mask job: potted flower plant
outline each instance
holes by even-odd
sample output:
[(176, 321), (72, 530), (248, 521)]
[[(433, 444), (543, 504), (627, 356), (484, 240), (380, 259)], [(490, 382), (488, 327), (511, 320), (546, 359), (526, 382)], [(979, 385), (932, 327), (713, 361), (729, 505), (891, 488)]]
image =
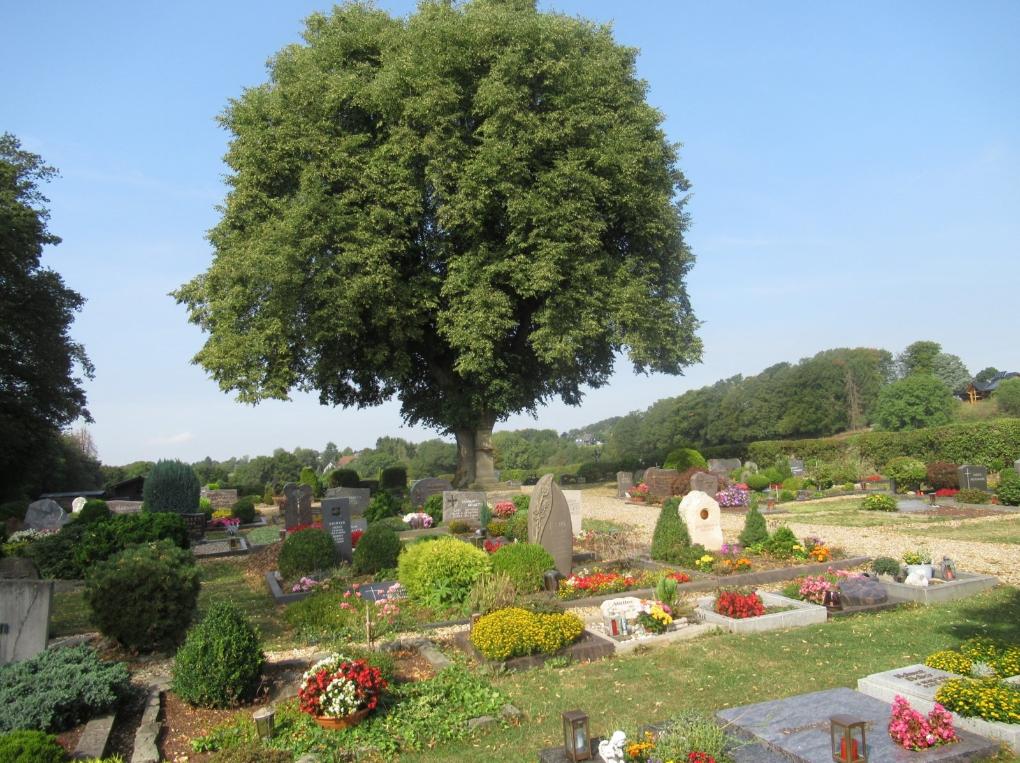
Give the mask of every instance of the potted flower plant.
[(904, 553), (902, 558), (906, 568), (906, 573), (908, 576), (912, 573), (918, 573), (925, 576), (930, 580), (933, 576), (933, 571), (932, 558), (929, 552), (923, 549), (916, 549)]
[(321, 727), (332, 730), (348, 728), (356, 725), (366, 718), (377, 706), (381, 696), (387, 685), (378, 668), (370, 666), (364, 659), (351, 660), (340, 654), (333, 654), (315, 663), (304, 673), (299, 693), (300, 709), (312, 716)]
[(649, 492), (649, 488), (646, 483), (642, 482), (630, 489), (629, 494), (632, 501), (639, 502), (645, 502)]

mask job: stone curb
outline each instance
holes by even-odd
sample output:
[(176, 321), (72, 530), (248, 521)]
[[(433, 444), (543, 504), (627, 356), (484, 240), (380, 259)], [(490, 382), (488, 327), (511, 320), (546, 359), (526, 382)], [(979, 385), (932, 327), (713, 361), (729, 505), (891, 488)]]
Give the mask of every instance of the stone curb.
[(72, 760), (95, 758), (102, 758), (105, 753), (114, 724), (116, 713), (112, 713), (88, 721), (72, 755)]
[(167, 683), (163, 682), (149, 686), (148, 700), (135, 736), (133, 752), (129, 763), (159, 763), (160, 756), (157, 742), (160, 734), (162, 725), (159, 719), (162, 707), (162, 695)]

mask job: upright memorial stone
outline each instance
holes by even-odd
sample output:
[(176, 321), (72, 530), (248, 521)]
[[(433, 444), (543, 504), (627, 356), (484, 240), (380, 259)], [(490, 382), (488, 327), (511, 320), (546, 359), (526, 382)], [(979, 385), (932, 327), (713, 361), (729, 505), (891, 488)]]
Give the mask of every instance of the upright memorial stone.
[(87, 502), (86, 498), (82, 496), (77, 496), (72, 502), (72, 513), (76, 514), (80, 512), (84, 507)]
[(371, 490), (368, 488), (360, 488), (338, 487), (328, 489), (326, 493), (326, 498), (345, 498), (349, 499), (350, 510), (352, 515), (363, 515), (369, 504), (371, 499)]
[(562, 490), (563, 494), (566, 499), (568, 505), (570, 517), (572, 533), (575, 536), (580, 535), (582, 528), (582, 491), (578, 490)]
[(692, 544), (700, 544), (710, 551), (717, 551), (721, 549), (723, 542), (719, 505), (712, 496), (700, 491), (692, 491), (684, 497), (677, 509), (679, 516), (683, 518), (687, 526)]
[(679, 494), (680, 489), (679, 481), (680, 475), (676, 470), (667, 470), (656, 468), (650, 468), (644, 471), (644, 481), (649, 487), (649, 497), (660, 500)]
[(433, 495), (439, 494), (453, 490), (453, 486), (448, 480), (437, 478), (426, 478), (415, 481), (412, 485), (410, 491), (410, 498), (412, 507), (416, 510), (425, 504), (427, 499)]
[(700, 491), (712, 496), (719, 492), (719, 479), (717, 475), (712, 473), (696, 472), (691, 476), (690, 483), (690, 489), (693, 491)]
[(481, 525), (481, 508), (486, 500), (485, 492), (465, 491), (447, 491), (442, 494), (444, 499), (443, 508), (443, 523), (460, 520), (476, 527)]
[(1014, 464), (1014, 468), (1017, 473), (1020, 474), (1020, 460), (1016, 460)]
[(742, 468), (740, 459), (732, 458), (734, 459), (708, 459), (708, 471), (715, 474), (727, 475), (736, 469)]
[(553, 558), (557, 571), (566, 576), (570, 576), (572, 560), (572, 533), (569, 509), (564, 493), (555, 482), (552, 474), (547, 474), (541, 478), (532, 493), (528, 515), (528, 534), (529, 542), (542, 545)]
[(353, 561), (352, 531), (350, 505), (349, 498), (324, 498), (321, 503), (324, 529), (329, 533), (333, 540), (339, 556), (341, 560), (349, 563)]
[(794, 477), (802, 477), (805, 473), (805, 465), (803, 460), (789, 457), (788, 462), (791, 472)]
[(312, 496), (312, 490), (310, 486), (304, 484), (286, 483), (283, 490), (286, 499), (285, 510), (285, 527), (290, 528), (300, 524), (311, 524), (313, 520), (311, 508)]
[(48, 624), (53, 586), (53, 581), (22, 579), (18, 580), (0, 580), (0, 665), (20, 660), (30, 659), (46, 648), (48, 633)]
[(620, 471), (616, 473), (617, 483), (617, 498), (624, 499), (627, 493), (634, 485), (634, 476), (632, 472)]
[(984, 466), (974, 465), (963, 465), (958, 468), (959, 481), (960, 489), (970, 489), (987, 490), (987, 470)]
[(42, 499), (29, 504), (24, 519), (24, 523), (28, 529), (41, 530), (58, 530), (70, 521), (70, 517), (59, 504), (51, 499)]

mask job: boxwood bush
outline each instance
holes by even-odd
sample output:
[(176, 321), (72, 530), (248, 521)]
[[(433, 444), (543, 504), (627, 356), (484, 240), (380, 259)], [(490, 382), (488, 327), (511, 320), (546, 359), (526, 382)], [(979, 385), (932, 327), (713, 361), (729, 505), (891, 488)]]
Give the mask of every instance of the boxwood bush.
[(679, 498), (671, 498), (664, 501), (653, 532), (650, 555), (654, 560), (672, 563), (681, 563), (688, 558), (691, 542), (688, 530), (684, 521), (678, 514), (678, 507), (680, 502)]
[(700, 452), (691, 448), (679, 448), (670, 452), (666, 458), (663, 467), (665, 469), (674, 469), (681, 472), (692, 467), (707, 468), (707, 462)]
[(431, 606), (458, 605), (464, 601), (478, 577), (491, 571), (491, 560), (486, 552), (468, 543), (449, 537), (429, 542), (411, 544), (401, 553), (398, 564), (398, 579), (407, 589), (409, 596), (413, 599)]
[(897, 501), (895, 497), (890, 495), (877, 493), (864, 497), (861, 503), (861, 509), (872, 511), (886, 511), (893, 512), (897, 511)]
[(87, 523), (108, 519), (112, 517), (113, 515), (108, 506), (107, 502), (101, 499), (88, 499), (82, 509), (77, 516), (77, 521)]
[(265, 658), (258, 632), (239, 609), (230, 602), (221, 601), (213, 604), (203, 619), (190, 630), (184, 643), (176, 654), (172, 674), (172, 689), (179, 697), (196, 706), (219, 708), (234, 706), (252, 699), (258, 686)]
[(155, 512), (197, 513), (199, 506), (201, 485), (192, 467), (178, 460), (161, 460), (154, 465), (145, 479), (143, 490), (144, 510)]
[(504, 530), (504, 534), (508, 539), (526, 543), (529, 539), (528, 534), (528, 519), (529, 513), (527, 508), (522, 509), (518, 506), (518, 511), (507, 520)]
[(336, 565), (336, 552), (334, 543), (331, 537), (326, 531), (316, 528), (306, 528), (287, 535), (279, 555), (279, 571), (285, 578), (289, 579), (328, 569)]
[(1014, 469), (1010, 469), (1001, 471), (1000, 483), (996, 491), (996, 494), (1001, 504), (1005, 505), (1014, 506), (1020, 505), (1020, 475)]
[(537, 592), (543, 588), (544, 572), (555, 568), (555, 561), (545, 548), (538, 544), (526, 543), (513, 543), (501, 547), (493, 554), (491, 559), (493, 572), (507, 574), (518, 592), (524, 594)]
[(354, 571), (359, 574), (373, 574), (381, 570), (395, 568), (402, 546), (397, 534), (392, 527), (381, 523), (371, 524), (362, 536), (354, 553), (353, 562)]
[[(0, 731), (19, 729), (60, 732), (111, 710), (127, 689), (130, 676), (125, 663), (102, 661), (91, 647), (81, 646), (45, 650), (31, 659), (0, 666)], [(9, 760), (0, 753), (0, 761)]]
[(255, 507), (257, 502), (260, 500), (258, 496), (250, 495), (248, 496), (243, 496), (236, 501), (233, 506), (231, 511), (232, 515), (240, 520), (242, 524), (249, 524), (255, 521), (257, 514)]
[(27, 730), (17, 730), (0, 735), (0, 760), (4, 763), (64, 763), (67, 759), (67, 753), (57, 742), (54, 736), (39, 731)]
[(538, 614), (516, 606), (492, 612), (481, 617), (472, 628), (470, 636), (471, 643), (489, 660), (503, 660), (536, 653), (552, 654), (577, 640), (584, 631), (583, 621), (573, 613), (549, 614)]
[(176, 644), (185, 633), (195, 612), (199, 588), (199, 571), (190, 552), (179, 548), (167, 539), (158, 542), (131, 547), (93, 566), (87, 573), (85, 596), (100, 630), (129, 649), (147, 651)]

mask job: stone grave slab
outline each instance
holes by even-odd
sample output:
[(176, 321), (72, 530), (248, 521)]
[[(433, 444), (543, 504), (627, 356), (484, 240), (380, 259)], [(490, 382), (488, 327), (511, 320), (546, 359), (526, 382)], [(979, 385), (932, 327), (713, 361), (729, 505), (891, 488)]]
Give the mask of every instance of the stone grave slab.
[(717, 475), (709, 472), (696, 472), (691, 476), (690, 483), (690, 490), (702, 492), (714, 497), (719, 491), (719, 479)]
[[(362, 599), (373, 602), (385, 600), (391, 598), (390, 592), (390, 588), (395, 585), (398, 581), (382, 581), (362, 584), (356, 589), (360, 594)], [(392, 598), (399, 599), (406, 598), (406, 591), (402, 586), (399, 590), (394, 592)], [(351, 592), (354, 593), (355, 589), (351, 588)]]
[(111, 512), (115, 514), (132, 514), (141, 512), (142, 501), (131, 501), (111, 500), (106, 503)]
[(707, 597), (699, 598), (696, 613), (703, 622), (715, 625), (734, 633), (752, 633), (811, 625), (826, 622), (827, 612), (825, 607), (808, 602), (792, 599), (775, 593), (757, 591), (766, 607), (793, 607), (787, 610), (750, 618), (733, 618), (714, 612), (715, 597)]
[(29, 504), (24, 519), (25, 528), (40, 530), (58, 530), (70, 521), (70, 517), (58, 503), (51, 499), (42, 499)]
[(711, 495), (700, 491), (692, 490), (682, 500), (677, 510), (679, 514), (684, 520), (689, 532), (692, 544), (699, 544), (711, 551), (717, 551), (721, 549), (723, 542), (719, 505)]
[(653, 467), (645, 470), (643, 480), (649, 487), (648, 497), (660, 500), (677, 495), (680, 491), (679, 482), (680, 476), (678, 471), (661, 469)]
[[(617, 487), (617, 498), (621, 499), (625, 498), (627, 493), (634, 486), (634, 476), (632, 472), (620, 471), (616, 473)], [(1020, 471), (1020, 467), (1018, 467), (1018, 471)]]
[(23, 557), (6, 557), (0, 559), (0, 579), (36, 580), (40, 579), (40, 574), (38, 568), (33, 560)]
[(805, 464), (803, 460), (789, 457), (788, 462), (791, 472), (794, 477), (802, 477), (805, 473)]
[(582, 491), (578, 490), (562, 490), (563, 494), (567, 501), (570, 517), (572, 533), (575, 537), (582, 531), (582, 517), (583, 513), (582, 504)]
[(371, 499), (371, 490), (368, 488), (337, 487), (328, 489), (326, 493), (326, 498), (345, 498), (349, 499), (351, 516), (357, 516), (363, 515), (369, 504)]
[(959, 730), (960, 742), (922, 751), (909, 751), (902, 748), (889, 737), (887, 730), (892, 704), (843, 687), (786, 698), (721, 710), (716, 713), (717, 720), (727, 725), (729, 732), (757, 743), (798, 763), (815, 763), (832, 760), (829, 719), (832, 715), (850, 714), (867, 722), (866, 733), (869, 760), (886, 763), (958, 763), (982, 760), (995, 754), (998, 745), (974, 734)]
[(975, 489), (988, 490), (987, 477), (987, 471), (986, 467), (978, 465), (961, 465), (958, 469), (959, 483), (960, 489)]
[(528, 538), (530, 542), (542, 545), (553, 558), (557, 571), (566, 576), (571, 574), (573, 534), (568, 503), (563, 492), (555, 482), (552, 474), (547, 474), (541, 478), (531, 494), (530, 507), (528, 514)]
[(480, 526), (480, 517), (481, 509), (486, 500), (486, 493), (479, 491), (444, 491), (443, 496), (443, 523), (459, 520), (476, 527)]
[(931, 511), (933, 507), (929, 501), (915, 498), (905, 498), (903, 499), (897, 499), (897, 511), (908, 513), (921, 513)]
[(734, 458), (729, 459), (709, 459), (707, 468), (709, 472), (716, 474), (727, 475), (736, 469), (741, 468), (742, 464), (740, 459)]
[(349, 498), (337, 497), (339, 498), (324, 498), (321, 503), (323, 527), (330, 535), (333, 540), (337, 553), (342, 561), (349, 563), (353, 561), (352, 530)]
[(53, 586), (53, 581), (21, 579), (17, 580), (0, 580), (0, 665), (32, 658), (47, 647), (48, 626)]
[(425, 501), (433, 495), (440, 494), (444, 492), (453, 490), (453, 486), (448, 480), (437, 478), (425, 478), (414, 481), (410, 489), (410, 498), (412, 507), (416, 509), (424, 505)]
[(928, 586), (917, 586), (894, 582), (881, 581), (891, 601), (909, 601), (927, 605), (957, 600), (995, 587), (999, 582), (997, 578), (993, 576), (958, 571), (956, 580), (948, 581), (933, 579)]
[[(919, 664), (912, 664), (904, 667), (869, 675), (858, 680), (858, 691), (885, 702), (891, 702), (896, 695), (905, 696), (915, 709), (926, 714), (934, 707), (936, 691), (947, 681), (961, 676)], [(1020, 752), (1020, 725), (991, 722), (975, 717), (964, 717), (952, 712), (955, 727), (981, 736), (1007, 743), (1016, 751)]]

